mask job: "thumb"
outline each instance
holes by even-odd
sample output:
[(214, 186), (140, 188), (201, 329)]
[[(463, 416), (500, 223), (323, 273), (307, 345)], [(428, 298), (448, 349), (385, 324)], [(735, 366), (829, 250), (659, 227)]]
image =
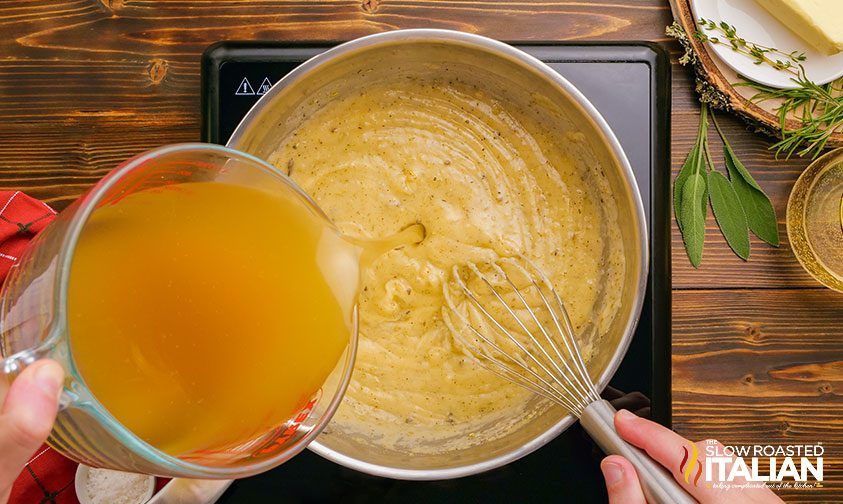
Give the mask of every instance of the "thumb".
[(29, 459), (45, 440), (50, 432), (57, 413), (59, 396), (62, 390), (64, 373), (62, 368), (57, 362), (49, 360), (41, 360), (27, 367), (14, 381), (9, 389), (0, 411), (0, 496), (6, 494)]
[(611, 455), (603, 459), (600, 465), (605, 480), (609, 498), (609, 504), (647, 504), (639, 483), (638, 477), (632, 464), (623, 457), (616, 455)]

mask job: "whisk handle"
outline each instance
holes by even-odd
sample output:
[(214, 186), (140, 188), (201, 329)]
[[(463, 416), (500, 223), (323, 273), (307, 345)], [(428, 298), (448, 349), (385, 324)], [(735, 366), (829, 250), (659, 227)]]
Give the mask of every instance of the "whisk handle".
[(697, 504), (696, 500), (685, 491), (667, 470), (648, 456), (645, 452), (623, 440), (614, 428), (614, 418), (616, 410), (608, 401), (599, 400), (586, 407), (581, 416), (580, 423), (598, 445), (605, 453), (621, 455), (631, 462), (635, 468), (644, 493), (649, 504)]

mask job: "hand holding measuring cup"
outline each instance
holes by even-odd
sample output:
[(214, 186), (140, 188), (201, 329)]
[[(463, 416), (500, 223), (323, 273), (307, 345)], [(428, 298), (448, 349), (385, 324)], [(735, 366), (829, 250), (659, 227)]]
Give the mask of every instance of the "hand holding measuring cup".
[(14, 381), (8, 390), (0, 389), (0, 451), (3, 455), (0, 459), (0, 504), (5, 504), (8, 500), (13, 483), (26, 463), (50, 433), (58, 408), (58, 403), (65, 374), (59, 364), (51, 360), (41, 360), (26, 368)]
[[(67, 208), (35, 236), (5, 280), (0, 296), (0, 380), (11, 385), (8, 409), (15, 405), (13, 418), (34, 416), (26, 404), (18, 402), (19, 393), (44, 398), (26, 390), (40, 368), (39, 359), (51, 358), (66, 371), (59, 409), (39, 403), (41, 414), (57, 415), (47, 442), (65, 457), (90, 466), (171, 477), (230, 479), (249, 476), (277, 466), (305, 447), (329, 421), (348, 383), (356, 340), (356, 312), (350, 292), (336, 293), (324, 286), (329, 278), (320, 261), (335, 258), (337, 248), (325, 243), (326, 256), (315, 253), (285, 261), (267, 261), (282, 248), (275, 245), (297, 232), (302, 237), (289, 252), (310, 251), (338, 235), (316, 205), (277, 169), (247, 154), (208, 144), (180, 144), (149, 151), (123, 163)], [(330, 331), (290, 322), (302, 319), (300, 306), (316, 297), (335, 299), (332, 316), (319, 318), (318, 323), (336, 322)], [(319, 366), (301, 367), (301, 356), (316, 353), (292, 350), (320, 344), (330, 335), (333, 352), (319, 354)], [(0, 471), (10, 483), (31, 452), (17, 458), (0, 449)], [(34, 451), (49, 425), (30, 420), (34, 433), (18, 444), (22, 451)], [(286, 225), (263, 225), (267, 216), (283, 218)], [(286, 288), (296, 287), (296, 293), (274, 303)], [(340, 252), (352, 256), (356, 250), (349, 245)], [(270, 386), (295, 371), (295, 378)], [(109, 307), (97, 307), (100, 302), (114, 303)]]

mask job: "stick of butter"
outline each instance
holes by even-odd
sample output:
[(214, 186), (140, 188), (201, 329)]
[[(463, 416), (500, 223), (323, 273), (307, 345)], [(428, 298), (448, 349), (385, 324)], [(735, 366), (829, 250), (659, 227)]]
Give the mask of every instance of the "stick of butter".
[[(755, 0), (759, 4), (796, 34), (818, 50), (828, 55), (833, 55), (843, 50), (843, 0)], [(783, 50), (791, 50), (795, 48), (779, 48)]]

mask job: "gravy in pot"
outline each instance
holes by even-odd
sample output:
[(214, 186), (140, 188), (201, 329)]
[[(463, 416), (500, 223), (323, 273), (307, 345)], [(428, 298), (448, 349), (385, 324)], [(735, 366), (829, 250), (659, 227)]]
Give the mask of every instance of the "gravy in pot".
[(370, 239), (388, 236), (417, 221), (425, 225), (428, 235), (421, 244), (394, 250), (377, 259), (363, 274), (359, 299), (360, 331), (356, 365), (348, 391), (329, 428), (384, 448), (410, 453), (441, 453), (503, 436), (529, 419), (527, 404), (533, 394), (483, 369), (455, 345), (442, 319), (443, 286), (455, 264), (523, 254), (543, 268), (564, 300), (580, 335), (585, 361), (618, 312), (625, 264), (616, 206), (605, 176), (578, 155), (586, 148), (582, 134), (548, 129), (525, 109), (497, 98), (466, 82), (428, 77), (405, 77), (333, 97), (283, 139), (270, 161), (293, 178), (312, 197), (344, 234)]

